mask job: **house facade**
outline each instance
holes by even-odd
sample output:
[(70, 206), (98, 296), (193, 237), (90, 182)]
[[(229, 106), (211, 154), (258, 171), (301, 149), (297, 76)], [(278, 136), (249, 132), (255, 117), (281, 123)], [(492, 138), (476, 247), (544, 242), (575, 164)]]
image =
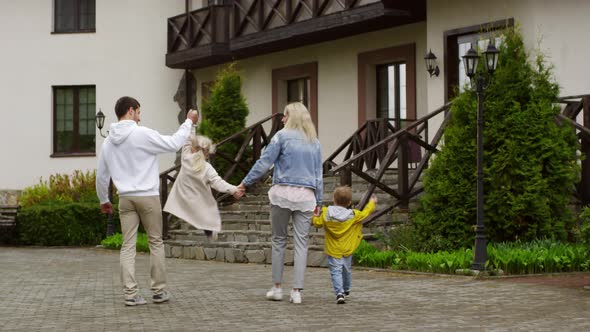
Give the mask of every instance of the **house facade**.
[[(201, 104), (219, 68), (229, 61), (236, 60), (244, 78), (243, 91), (250, 107), (250, 123), (279, 111), (290, 101), (302, 100), (310, 109), (318, 129), (325, 157), (332, 152), (366, 120), (380, 117), (416, 119), (444, 105), (468, 80), (464, 72), (461, 57), (472, 46), (484, 50), (490, 37), (497, 43), (501, 42), (501, 27), (518, 25), (529, 50), (540, 49), (555, 67), (555, 76), (561, 87), (561, 95), (577, 95), (590, 91), (590, 82), (584, 79), (590, 70), (583, 65), (589, 49), (578, 42), (590, 24), (584, 21), (581, 15), (590, 5), (573, 1), (515, 1), (503, 0), (494, 2), (457, 0), (442, 1), (334, 0), (280, 0), (270, 1), (242, 0), (237, 2), (218, 1), (208, 7), (198, 8), (169, 19), (167, 65), (172, 68), (190, 69), (196, 81), (197, 104)], [(427, 73), (424, 57), (429, 50), (437, 57), (438, 76)], [(185, 21), (191, 21), (191, 28), (185, 27)]]
[[(0, 40), (2, 44), (0, 67), (0, 137), (3, 155), (0, 176), (0, 191), (20, 190), (56, 173), (70, 174), (75, 170), (92, 170), (96, 168), (97, 156), (103, 139), (95, 126), (95, 115), (100, 109), (106, 116), (104, 135), (111, 122), (116, 121), (114, 106), (117, 99), (124, 95), (135, 96), (142, 105), (142, 123), (165, 133), (172, 133), (177, 127), (177, 115), (180, 109), (174, 98), (183, 72), (165, 67), (166, 32), (166, 19), (184, 10), (185, 1), (136, 0), (118, 1), (70, 0), (43, 0), (39, 1), (0, 1)], [(174, 155), (167, 155), (162, 158), (163, 167), (173, 163)]]
[[(377, 118), (417, 119), (442, 106), (467, 82), (460, 58), (472, 45), (483, 47), (489, 38), (501, 43), (500, 29), (507, 25), (518, 25), (529, 50), (540, 48), (555, 67), (555, 76), (561, 87), (561, 96), (590, 93), (589, 67), (585, 66), (590, 47), (581, 42), (590, 25), (583, 16), (590, 8), (590, 3), (568, 0), (499, 0), (492, 3), (480, 0), (274, 0), (270, 1), (254, 0), (129, 0), (124, 2), (79, 0), (36, 2), (1, 2), (0, 38), (8, 51), (2, 54), (0, 82), (3, 93), (0, 102), (3, 119), (0, 125), (4, 155), (0, 177), (0, 190), (21, 189), (57, 172), (68, 173), (76, 169), (94, 169), (102, 138), (94, 128), (93, 116), (100, 108), (107, 116), (105, 127), (115, 120), (113, 109), (115, 100), (122, 95), (136, 96), (142, 105), (142, 123), (167, 134), (175, 130), (181, 109), (202, 105), (220, 67), (236, 59), (243, 78), (243, 89), (250, 111), (248, 123), (253, 123), (283, 109), (289, 101), (303, 101), (311, 110), (322, 143), (324, 156), (328, 155), (367, 120)], [(426, 71), (424, 56), (429, 50), (437, 57), (438, 75)], [(163, 169), (172, 165), (174, 156), (163, 156), (160, 165)], [(17, 34), (12, 31), (23, 24), (23, 17), (30, 27)], [(181, 80), (184, 73), (190, 73), (188, 81)], [(94, 12), (85, 9), (94, 5)]]

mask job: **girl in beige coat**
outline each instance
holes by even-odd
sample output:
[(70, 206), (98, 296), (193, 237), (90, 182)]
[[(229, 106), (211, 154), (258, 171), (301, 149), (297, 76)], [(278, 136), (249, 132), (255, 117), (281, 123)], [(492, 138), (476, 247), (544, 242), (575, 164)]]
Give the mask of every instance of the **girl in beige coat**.
[(197, 228), (205, 230), (208, 238), (212, 238), (213, 232), (218, 233), (221, 229), (221, 220), (216, 200), (212, 195), (211, 187), (220, 192), (232, 194), (237, 200), (243, 195), (243, 191), (228, 183), (220, 177), (212, 165), (207, 162), (208, 155), (215, 150), (211, 140), (205, 136), (191, 135), (182, 149), (180, 171), (169, 195), (164, 210), (187, 222)]

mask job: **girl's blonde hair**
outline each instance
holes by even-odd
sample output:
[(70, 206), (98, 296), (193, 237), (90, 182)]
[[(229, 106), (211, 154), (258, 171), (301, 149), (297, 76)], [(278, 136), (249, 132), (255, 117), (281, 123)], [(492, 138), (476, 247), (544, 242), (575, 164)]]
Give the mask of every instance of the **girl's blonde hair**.
[(301, 130), (307, 137), (310, 142), (314, 142), (317, 138), (317, 134), (316, 129), (311, 119), (310, 113), (306, 107), (300, 102), (295, 102), (287, 105), (284, 110), (284, 115), (289, 116), (285, 124), (285, 128)]
[(191, 145), (196, 151), (193, 155), (192, 164), (193, 164), (193, 168), (196, 172), (200, 172), (203, 169), (209, 155), (210, 154), (215, 152), (215, 147), (212, 142), (210, 138), (200, 135), (191, 135), (190, 139)]

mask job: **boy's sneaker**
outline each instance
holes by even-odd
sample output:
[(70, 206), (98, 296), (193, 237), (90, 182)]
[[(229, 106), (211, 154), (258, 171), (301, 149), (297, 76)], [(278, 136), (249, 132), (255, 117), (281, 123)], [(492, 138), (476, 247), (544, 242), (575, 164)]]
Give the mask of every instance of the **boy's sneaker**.
[(302, 303), (301, 292), (299, 291), (295, 291), (291, 290), (290, 302), (296, 304), (300, 304)]
[(338, 294), (336, 298), (336, 303), (339, 304), (344, 304), (346, 303), (344, 294)]
[(345, 298), (348, 298), (350, 294), (350, 291), (344, 291), (344, 294)]
[(154, 295), (152, 299), (154, 303), (161, 303), (168, 302), (170, 298), (169, 294), (167, 291), (163, 291), (162, 293), (155, 295)]
[(135, 295), (134, 297), (129, 299), (125, 299), (125, 305), (128, 306), (144, 305), (147, 304), (146, 300), (140, 295)]
[(282, 289), (283, 288), (278, 288), (274, 286), (266, 293), (266, 298), (269, 300), (277, 301), (281, 301), (283, 296)]

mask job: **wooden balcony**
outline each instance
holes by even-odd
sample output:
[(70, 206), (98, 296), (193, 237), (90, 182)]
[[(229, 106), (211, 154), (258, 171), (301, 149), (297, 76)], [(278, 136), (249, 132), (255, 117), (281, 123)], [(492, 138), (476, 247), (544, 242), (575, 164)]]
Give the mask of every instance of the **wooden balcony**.
[(197, 68), (225, 62), (231, 60), (231, 54), (229, 49), (230, 31), (230, 14), (231, 6), (225, 5), (213, 5), (184, 14), (178, 15), (168, 19), (168, 48), (166, 56), (166, 65), (173, 68)]
[(168, 52), (166, 56), (166, 65), (172, 68), (198, 68), (226, 62), (231, 60), (249, 57), (331, 40), (368, 32), (417, 22), (425, 20), (426, 10), (425, 0), (238, 0), (226, 5), (215, 5), (176, 16), (168, 19)]

